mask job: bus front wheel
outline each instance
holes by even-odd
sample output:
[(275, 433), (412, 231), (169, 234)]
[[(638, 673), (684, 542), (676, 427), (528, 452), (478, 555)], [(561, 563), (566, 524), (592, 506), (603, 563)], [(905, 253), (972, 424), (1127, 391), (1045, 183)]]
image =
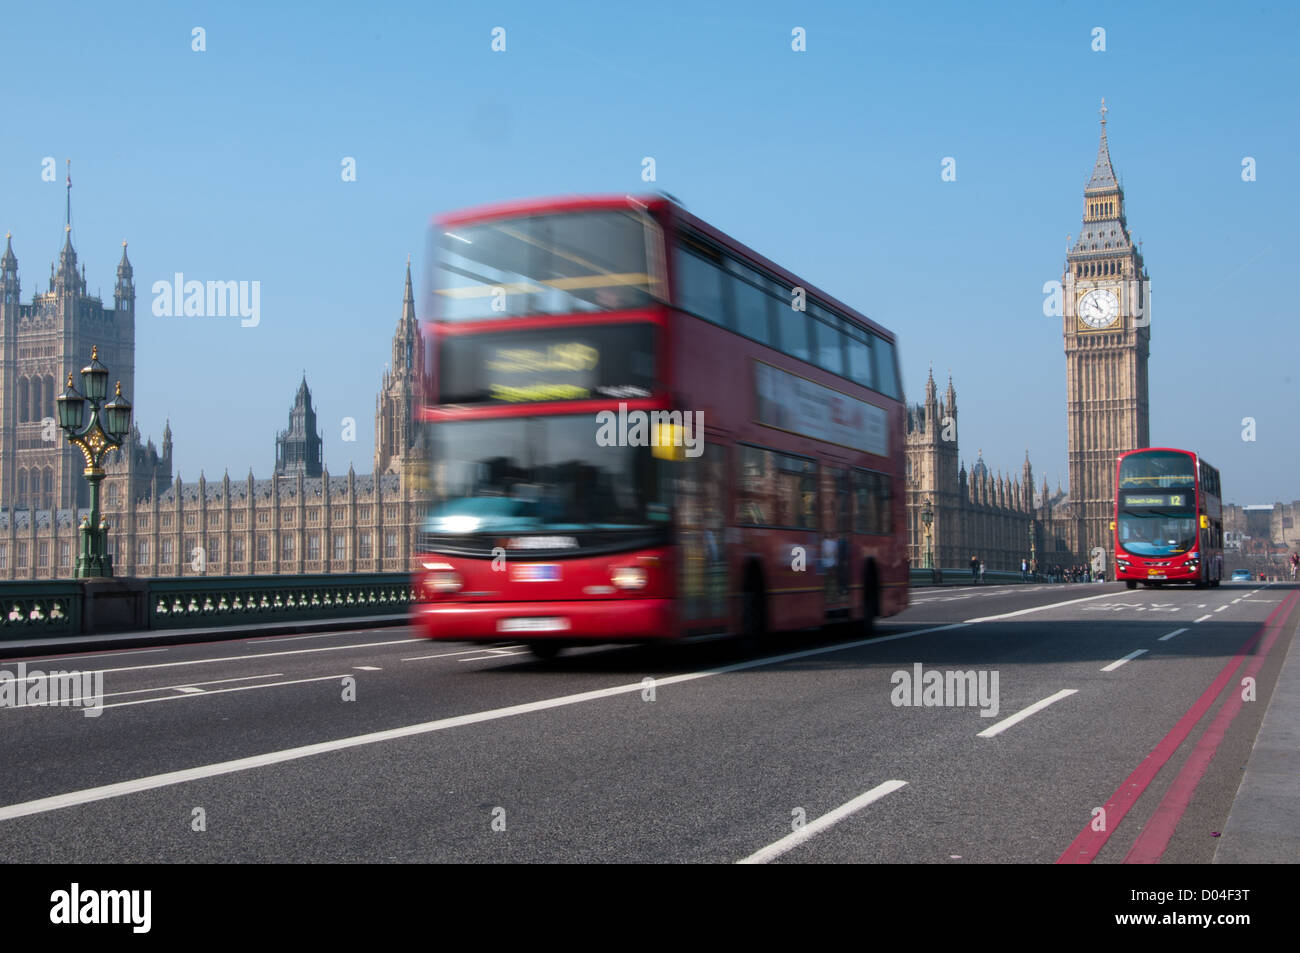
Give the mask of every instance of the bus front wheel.
[(741, 612), (741, 636), (745, 649), (755, 651), (760, 649), (767, 636), (767, 617), (765, 591), (759, 571), (752, 568), (747, 574), (742, 595)]
[(1137, 588), (1137, 580), (1125, 580), (1126, 589), (1133, 590)]
[(560, 642), (551, 640), (529, 642), (528, 647), (533, 656), (540, 660), (547, 661), (554, 659), (560, 654), (564, 647)]
[(861, 629), (863, 636), (869, 636), (873, 634), (875, 625), (875, 619), (879, 615), (880, 597), (880, 590), (878, 578), (874, 562), (868, 562), (865, 568), (863, 576), (863, 619)]

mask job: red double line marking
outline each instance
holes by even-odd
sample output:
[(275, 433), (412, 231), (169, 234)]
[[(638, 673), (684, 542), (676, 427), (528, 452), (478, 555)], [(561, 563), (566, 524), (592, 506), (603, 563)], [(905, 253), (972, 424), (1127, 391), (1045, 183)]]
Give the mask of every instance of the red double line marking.
[[(1247, 672), (1253, 676), (1259, 670), (1281, 631), (1281, 625), (1300, 596), (1299, 590), (1292, 592), (1241, 647), (1202, 695), (1120, 786), (1105, 804), (1106, 831), (1096, 831), (1087, 825), (1058, 859), (1057, 863), (1091, 863), (1125, 816), (1225, 688), (1246, 656), (1267, 632), (1268, 636)], [(1156, 863), (1163, 853), (1199, 782), (1242, 703), (1240, 693), (1234, 692), (1210, 725), (1148, 824), (1125, 858), (1125, 863)]]

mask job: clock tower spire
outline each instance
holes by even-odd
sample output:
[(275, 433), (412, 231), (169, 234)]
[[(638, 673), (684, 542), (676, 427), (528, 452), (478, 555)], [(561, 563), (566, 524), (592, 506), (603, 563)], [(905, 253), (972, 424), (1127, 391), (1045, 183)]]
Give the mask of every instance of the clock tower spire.
[(1063, 278), (1064, 348), (1066, 354), (1070, 524), (1070, 544), (1079, 560), (1088, 559), (1093, 548), (1114, 549), (1108, 523), (1112, 519), (1116, 457), (1122, 452), (1149, 445), (1148, 363), (1150, 331), (1149, 279), (1139, 246), (1132, 238), (1127, 224), (1124, 193), (1112, 165), (1107, 136), (1107, 107), (1103, 98), (1100, 113), (1101, 130), (1096, 162), (1085, 188), (1081, 233), (1067, 254)]

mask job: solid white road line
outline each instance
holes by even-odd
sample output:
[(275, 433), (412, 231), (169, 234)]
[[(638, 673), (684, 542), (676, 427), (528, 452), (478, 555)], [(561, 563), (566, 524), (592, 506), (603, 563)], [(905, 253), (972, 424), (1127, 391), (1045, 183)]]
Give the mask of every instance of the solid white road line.
[(1185, 627), (1175, 630), (1159, 638), (1158, 641), (1166, 641), (1171, 639), (1184, 632), (1189, 630)]
[(1195, 623), (1199, 623), (1203, 621), (1212, 617), (1212, 614), (1206, 614), (1194, 620)]
[(359, 630), (340, 630), (338, 631), (298, 636), (263, 636), (242, 640), (247, 644), (273, 644), (281, 642), (351, 636), (355, 636)]
[(298, 649), (275, 652), (255, 653), (246, 655), (214, 657), (164, 663), (82, 671), (77, 674), (112, 673), (147, 670), (181, 666), (277, 657), (292, 655), (345, 650), (355, 648), (370, 648), (424, 641), (426, 639), (402, 639), (398, 640), (304, 649)]
[(253, 690), (323, 681), (341, 681), (347, 675), (326, 676), (251, 685), (209, 690), (186, 688), (176, 689), (186, 694), (133, 700), (104, 705), (104, 709), (179, 700), (201, 696), (205, 697), (219, 694)]
[(737, 864), (762, 864), (770, 862), (868, 805), (905, 786), (908, 782), (900, 780), (890, 780), (881, 784), (800, 828), (787, 836), (738, 861)]
[(1104, 598), (1114, 598), (1116, 594), (1112, 592), (1107, 592), (1091, 597), (1087, 597), (1035, 607), (984, 617), (964, 620), (968, 623), (976, 623), (1000, 620), (1046, 610)]
[(997, 723), (978, 733), (977, 737), (991, 738), (1056, 702), (1071, 695), (1075, 694), (1079, 690), (1071, 689), (1064, 689)]
[(1223, 611), (1229, 607), (1228, 605), (1224, 605), (1219, 607), (1214, 610), (1215, 612), (1219, 612)]
[(475, 657), (458, 659), (457, 662), (471, 662), (523, 655), (527, 652), (502, 652), (488, 655), (484, 655)]
[(1120, 659), (1115, 661), (1100, 669), (1101, 672), (1112, 672), (1133, 659), (1147, 653), (1148, 649), (1143, 648), (1136, 650)]
[[(446, 653), (404, 658), (400, 660), (404, 662), (452, 657), (459, 655), (465, 655), (469, 654), (480, 653), (484, 651), (483, 647), (479, 646), (471, 649), (462, 650)], [(511, 646), (515, 648), (520, 646)]]
[[(163, 653), (170, 651), (167, 647), (153, 649), (123, 650), (109, 650), (105, 649), (91, 650), (81, 653), (70, 653), (54, 655), (12, 658), (0, 660), (0, 665), (10, 665), (23, 662), (29, 665), (41, 663), (57, 662), (61, 663), (69, 659), (80, 659), (110, 655), (117, 656), (140, 654)], [(0, 641), (0, 650), (4, 648), (4, 643)]]
[[(268, 673), (256, 675), (206, 681), (200, 681), (117, 692), (103, 693), (101, 699), (168, 691), (195, 692), (205, 691), (204, 686), (279, 677), (283, 677), (283, 673)], [(85, 696), (78, 695), (70, 699), (71, 704), (81, 704)]]
[[(645, 690), (643, 681), (426, 722), (175, 771), (13, 804), (0, 807), (0, 821), (46, 812), (178, 784), (254, 769), (348, 749), (602, 699)], [(741, 662), (706, 670), (656, 679), (656, 688), (776, 664), (964, 627), (963, 622), (897, 633), (893, 635), (813, 648), (786, 654)]]

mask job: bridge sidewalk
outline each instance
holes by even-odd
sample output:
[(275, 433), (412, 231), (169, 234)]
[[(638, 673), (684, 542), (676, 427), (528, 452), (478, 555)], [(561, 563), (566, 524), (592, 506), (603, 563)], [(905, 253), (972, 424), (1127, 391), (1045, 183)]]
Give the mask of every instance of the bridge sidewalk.
[(252, 624), (236, 626), (184, 628), (135, 631), (21, 640), (0, 640), (0, 661), (22, 657), (67, 654), (92, 651), (233, 640), (251, 637), (334, 631), (404, 625), (410, 621), (406, 612), (398, 614)]
[(1249, 863), (1300, 863), (1300, 639), (1294, 636), (1281, 670), (1213, 860), (1215, 864)]

